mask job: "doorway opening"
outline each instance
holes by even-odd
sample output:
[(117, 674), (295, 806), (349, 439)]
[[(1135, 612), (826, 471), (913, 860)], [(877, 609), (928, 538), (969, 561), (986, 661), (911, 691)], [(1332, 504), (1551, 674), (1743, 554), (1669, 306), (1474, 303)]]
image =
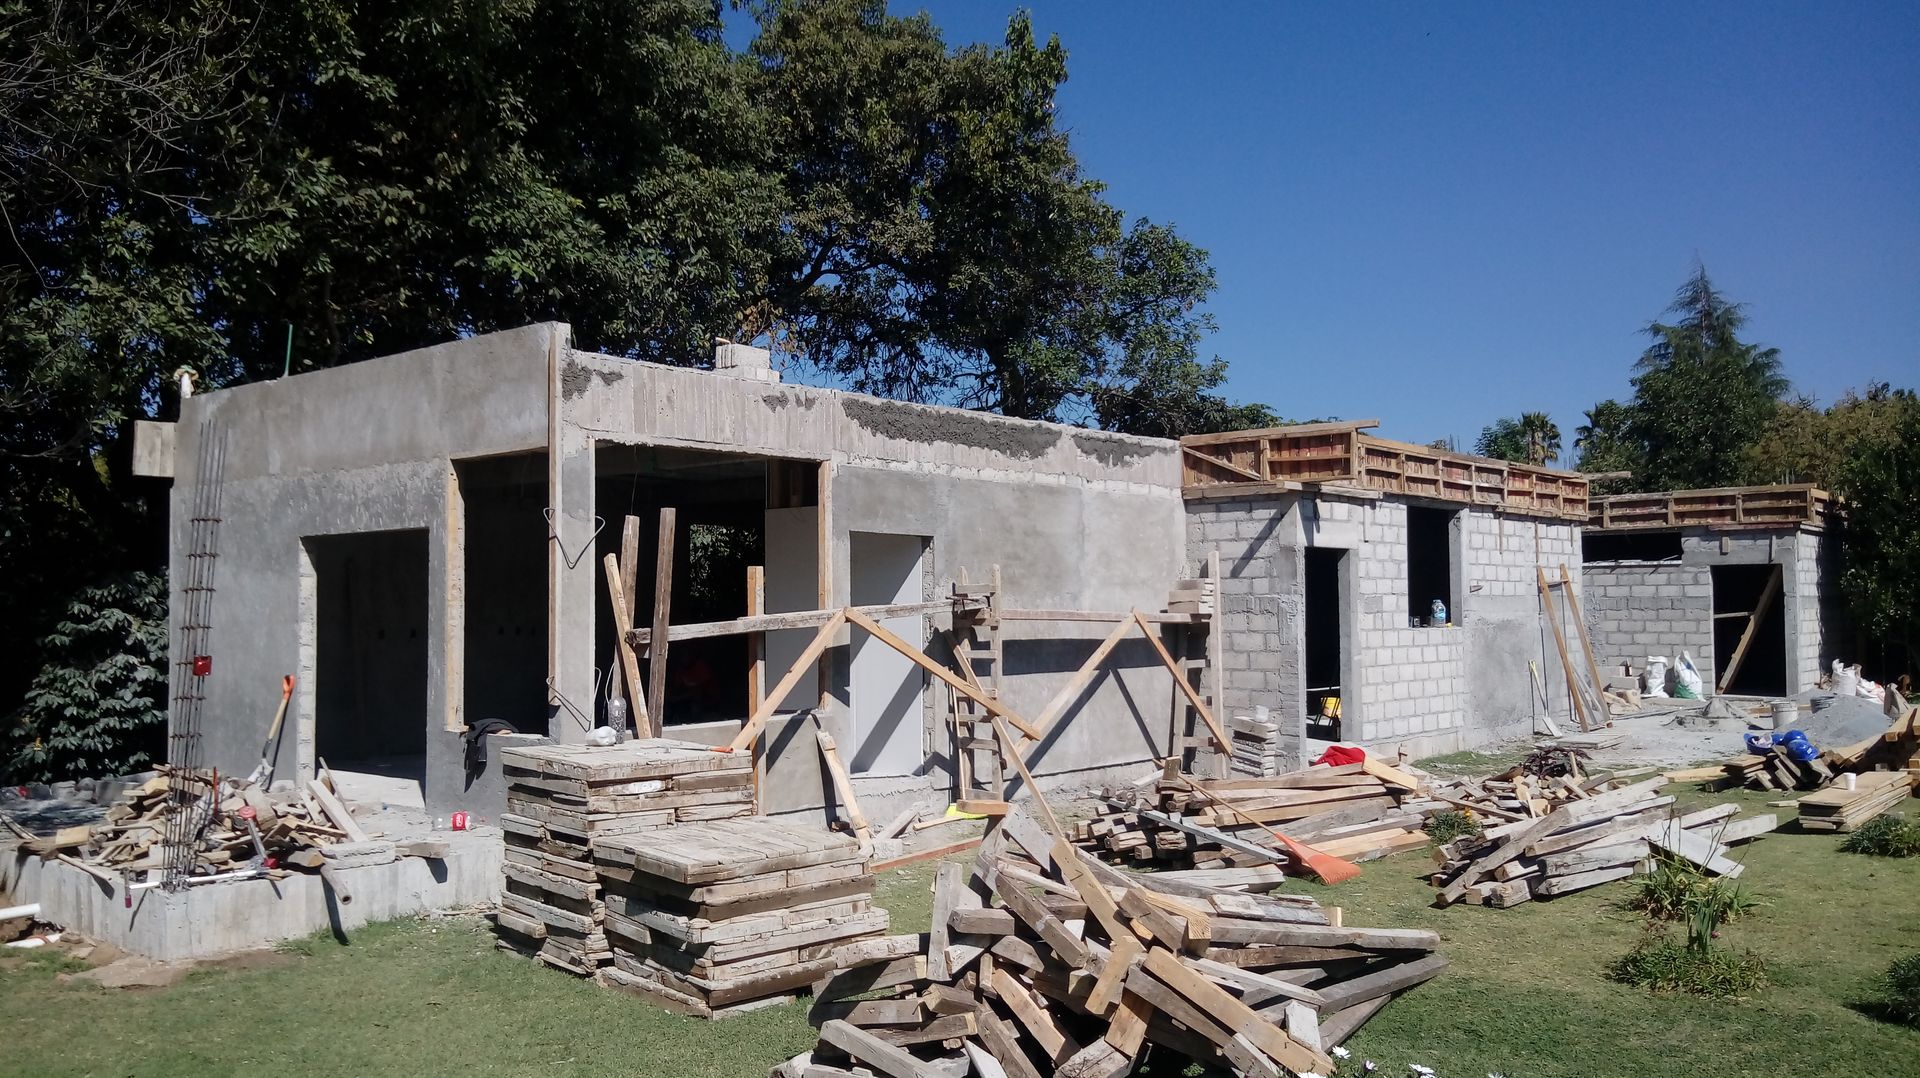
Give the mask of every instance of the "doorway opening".
[[(763, 613), (818, 609), (818, 463), (671, 447), (602, 443), (596, 450), (595, 513), (605, 521), (595, 545), (596, 578), (605, 555), (621, 553), (625, 517), (638, 517), (638, 553), (631, 604), (635, 628), (650, 627), (654, 615), (662, 508), (675, 510), (670, 587), (667, 596), (669, 622), (679, 624), (736, 619), (749, 613), (748, 568), (765, 567)], [(750, 638), (736, 634), (670, 642), (666, 658), (664, 726), (720, 721), (739, 722), (749, 714)], [(598, 710), (604, 706), (609, 672), (617, 661), (613, 611), (604, 579), (596, 579), (595, 659), (600, 675)], [(816, 632), (811, 628), (767, 633), (763, 688), (779, 680)], [(816, 699), (810, 681), (792, 694), (783, 710), (812, 707)], [(650, 663), (641, 657), (641, 678), (650, 679)]]
[[(855, 744), (850, 765), (852, 773), (909, 774), (919, 767), (925, 756), (923, 710), (925, 675), (912, 661), (857, 627), (852, 631), (849, 692)], [(855, 532), (849, 534), (849, 601), (856, 606), (926, 602), (929, 587), (924, 567), (931, 538), (917, 535)], [(880, 619), (880, 625), (915, 646), (925, 648), (927, 633), (924, 615)]]
[(1344, 661), (1341, 578), (1347, 550), (1309, 546), (1305, 551), (1304, 618), (1305, 668), (1305, 704), (1310, 737), (1332, 741), (1341, 739), (1342, 684)]
[(428, 532), (423, 529), (310, 537), (304, 541), (315, 581), (315, 752), (360, 799), (376, 794), (390, 804), (422, 804), (428, 723), (429, 629)]
[(543, 734), (548, 732), (547, 648), (548, 630), (547, 575), (548, 526), (543, 514), (548, 504), (547, 456), (544, 451), (455, 462), (463, 508), (462, 664), (460, 713), (466, 725), (498, 718), (521, 732)]
[[(1713, 566), (1711, 570), (1714, 652), (1714, 676), (1724, 692), (1736, 695), (1785, 696), (1787, 681), (1786, 621), (1780, 590), (1780, 565), (1753, 565)], [(1741, 652), (1742, 637), (1747, 637), (1745, 649)], [(1736, 654), (1740, 655), (1737, 668), (1733, 666)]]

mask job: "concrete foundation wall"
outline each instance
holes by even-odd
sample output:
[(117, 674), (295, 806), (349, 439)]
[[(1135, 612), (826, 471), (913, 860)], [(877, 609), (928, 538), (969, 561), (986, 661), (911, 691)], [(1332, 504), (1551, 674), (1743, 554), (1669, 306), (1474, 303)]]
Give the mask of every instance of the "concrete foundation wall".
[(1453, 626), (1416, 628), (1409, 625), (1407, 503), (1390, 498), (1344, 497), (1324, 490), (1317, 494), (1195, 500), (1188, 505), (1188, 557), (1196, 564), (1217, 549), (1222, 559), (1221, 616), (1226, 645), (1223, 695), (1228, 712), (1242, 715), (1257, 705), (1268, 706), (1288, 730), (1305, 717), (1303, 590), (1305, 548), (1344, 549), (1341, 623), (1343, 740), (1425, 754), (1470, 747), (1530, 732), (1538, 709), (1527, 666), (1529, 659), (1541, 665), (1557, 715), (1567, 704), (1557, 659), (1546, 665), (1534, 572), (1541, 565), (1554, 577), (1576, 558), (1577, 528), (1567, 523), (1504, 516), (1473, 508), (1455, 513), (1449, 536)]

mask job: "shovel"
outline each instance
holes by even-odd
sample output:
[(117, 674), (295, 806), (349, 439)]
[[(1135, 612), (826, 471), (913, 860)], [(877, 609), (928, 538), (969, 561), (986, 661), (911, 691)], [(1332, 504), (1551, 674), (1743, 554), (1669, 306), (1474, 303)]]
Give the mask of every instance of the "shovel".
[(295, 683), (294, 675), (283, 675), (283, 695), (263, 745), (261, 759), (247, 780), (251, 783), (263, 787), (270, 783), (274, 767), (271, 757), (275, 741), (281, 728)]

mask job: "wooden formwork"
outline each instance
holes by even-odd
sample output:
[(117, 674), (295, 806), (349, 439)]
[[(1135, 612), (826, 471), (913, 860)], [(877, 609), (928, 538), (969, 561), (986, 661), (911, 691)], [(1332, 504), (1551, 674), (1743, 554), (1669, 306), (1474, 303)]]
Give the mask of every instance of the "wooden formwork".
[(1612, 496), (1595, 499), (1587, 523), (1590, 528), (1608, 530), (1707, 527), (1728, 529), (1750, 527), (1824, 526), (1831, 507), (1831, 495), (1810, 484), (1703, 489)]

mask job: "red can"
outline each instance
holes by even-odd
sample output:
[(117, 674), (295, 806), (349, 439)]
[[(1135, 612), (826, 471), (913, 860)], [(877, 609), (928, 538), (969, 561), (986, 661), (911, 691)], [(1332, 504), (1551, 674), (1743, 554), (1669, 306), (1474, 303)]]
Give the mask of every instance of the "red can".
[(464, 831), (470, 829), (470, 815), (464, 811), (457, 811), (452, 814), (450, 820), (451, 829), (457, 831)]

